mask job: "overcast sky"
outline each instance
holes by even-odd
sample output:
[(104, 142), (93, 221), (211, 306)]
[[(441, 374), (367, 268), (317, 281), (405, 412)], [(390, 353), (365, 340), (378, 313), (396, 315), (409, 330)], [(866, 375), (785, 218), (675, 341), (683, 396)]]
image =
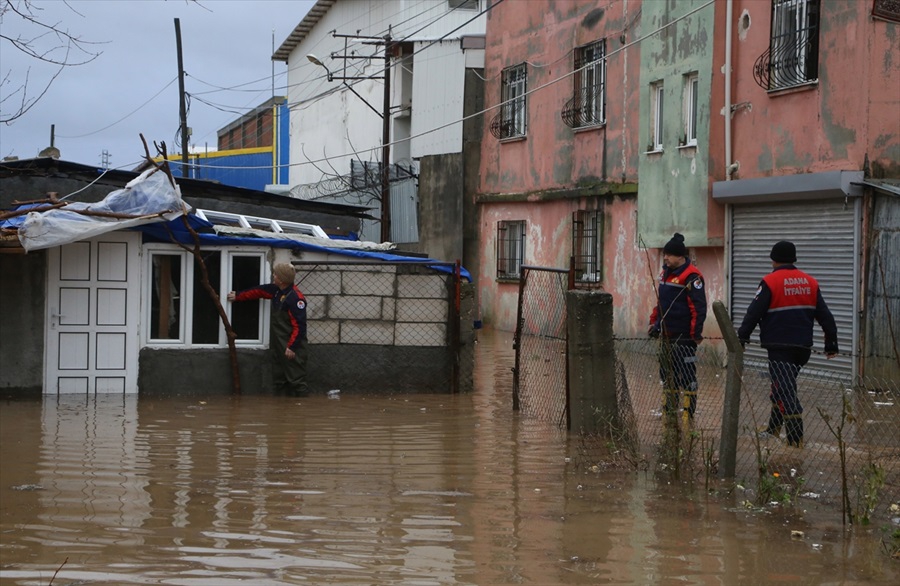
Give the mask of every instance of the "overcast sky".
[[(179, 127), (178, 68), (174, 19), (180, 19), (186, 92), (192, 95), (187, 125), (192, 128), (191, 144), (199, 148), (216, 146), (217, 130), (273, 96), (273, 37), (277, 49), (307, 12), (315, 0), (202, 0), (198, 2), (183, 0), (35, 0), (30, 3), (37, 18), (91, 44), (84, 47), (100, 55), (90, 63), (64, 69), (41, 98), (23, 117), (0, 127), (0, 157), (31, 158), (50, 145), (51, 125), (55, 125), (55, 144), (64, 160), (91, 165), (102, 165), (104, 150), (109, 154), (109, 166), (130, 168), (143, 157), (142, 133), (155, 156), (152, 141), (165, 141), (169, 152), (181, 152), (175, 142)], [(38, 95), (57, 68), (25, 55), (0, 38), (0, 98), (3, 119), (21, 103), (21, 94), (10, 95), (21, 87), (27, 74), (29, 98)], [(0, 24), (0, 36), (34, 38), (38, 30), (7, 10)], [(274, 62), (275, 95), (285, 95), (286, 64)], [(34, 44), (44, 52), (61, 43), (47, 35)], [(68, 59), (81, 62), (90, 56), (73, 50)]]

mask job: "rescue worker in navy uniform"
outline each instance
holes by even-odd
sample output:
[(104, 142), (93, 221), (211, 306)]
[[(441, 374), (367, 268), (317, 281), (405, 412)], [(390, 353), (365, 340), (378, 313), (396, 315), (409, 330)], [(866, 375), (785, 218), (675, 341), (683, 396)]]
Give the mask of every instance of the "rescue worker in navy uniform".
[(688, 414), (693, 419), (697, 404), (696, 353), (697, 345), (703, 340), (702, 331), (707, 312), (707, 301), (702, 273), (689, 259), (683, 236), (676, 232), (663, 248), (664, 265), (659, 280), (658, 302), (650, 316), (648, 334), (653, 338), (661, 338), (662, 342), (660, 349), (660, 376), (665, 388), (664, 410), (668, 416), (674, 416), (678, 408), (678, 395), (681, 390), (689, 399)]
[(767, 350), (771, 383), (770, 400), (772, 404), (768, 425), (759, 434), (778, 437), (784, 424), (788, 445), (802, 447), (804, 432), (801, 404), (797, 395), (797, 378), (801, 369), (809, 360), (813, 343), (813, 321), (818, 322), (824, 333), (824, 347), (827, 358), (831, 359), (838, 354), (837, 329), (835, 321), (814, 278), (795, 267), (797, 249), (791, 241), (778, 241), (773, 247), (770, 254), (773, 271), (763, 278), (740, 326), (738, 336), (742, 344), (746, 344), (757, 325), (760, 324), (760, 345)]
[(230, 291), (227, 296), (228, 301), (237, 302), (261, 299), (271, 299), (270, 351), (272, 355), (273, 371), (273, 381), (276, 393), (284, 392), (296, 396), (306, 396), (308, 392), (306, 374), (308, 354), (307, 335), (306, 299), (294, 282), (296, 269), (289, 263), (278, 263), (272, 269), (272, 283), (259, 285), (239, 292)]

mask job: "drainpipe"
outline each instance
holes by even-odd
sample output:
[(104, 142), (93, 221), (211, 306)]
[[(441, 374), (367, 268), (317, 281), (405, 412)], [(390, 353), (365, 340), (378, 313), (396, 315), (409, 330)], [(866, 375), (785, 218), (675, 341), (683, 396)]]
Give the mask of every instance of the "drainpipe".
[(733, 0), (726, 0), (725, 58), (724, 67), (724, 81), (725, 85), (724, 100), (724, 107), (725, 123), (724, 127), (726, 178), (729, 182), (732, 178), (732, 174), (737, 170), (738, 165), (732, 162), (732, 99), (731, 95), (732, 47)]

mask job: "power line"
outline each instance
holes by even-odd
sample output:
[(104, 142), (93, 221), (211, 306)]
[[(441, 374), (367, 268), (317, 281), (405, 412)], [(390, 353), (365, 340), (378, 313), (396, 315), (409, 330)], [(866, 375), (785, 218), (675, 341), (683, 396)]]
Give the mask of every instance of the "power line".
[[(390, 142), (390, 146), (421, 137), (486, 114), (513, 102), (522, 97), (530, 95), (551, 86), (572, 76), (591, 64), (586, 64), (585, 66), (562, 75), (527, 91), (518, 97), (503, 101), (458, 119), (405, 138), (399, 141)], [(606, 59), (617, 54), (654, 36), (684, 19), (713, 4), (716, 0), (708, 0), (707, 2), (691, 10), (685, 14), (630, 42), (608, 53)], [(346, 153), (284, 165), (278, 165), (278, 167), (297, 167), (309, 164), (319, 164), (346, 157), (355, 157), (382, 149), (382, 144), (374, 147), (356, 150)], [(270, 169), (271, 165), (250, 167), (244, 166), (216, 166), (217, 169)], [(192, 165), (198, 167), (214, 167), (211, 165)], [(500, 0), (491, 6), (498, 6), (504, 0)], [(341, 87), (336, 86), (335, 92)], [(452, 34), (453, 30), (446, 34)]]

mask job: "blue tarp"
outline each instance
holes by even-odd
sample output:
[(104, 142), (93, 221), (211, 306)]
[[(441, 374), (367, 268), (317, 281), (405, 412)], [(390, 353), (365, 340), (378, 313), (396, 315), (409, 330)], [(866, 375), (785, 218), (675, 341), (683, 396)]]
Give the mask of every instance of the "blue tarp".
[[(192, 229), (197, 233), (202, 246), (264, 246), (278, 248), (295, 249), (347, 256), (351, 258), (392, 262), (413, 262), (427, 265), (436, 270), (452, 274), (456, 267), (452, 264), (433, 259), (405, 256), (382, 252), (342, 248), (313, 244), (307, 241), (291, 240), (287, 239), (221, 235), (213, 232), (213, 225), (191, 213), (186, 216)], [(173, 237), (177, 242), (190, 246), (194, 246), (194, 237), (185, 226), (183, 218), (179, 217), (171, 221), (144, 225), (135, 228), (158, 242), (172, 242)], [(472, 283), (470, 272), (460, 267), (461, 277)]]

